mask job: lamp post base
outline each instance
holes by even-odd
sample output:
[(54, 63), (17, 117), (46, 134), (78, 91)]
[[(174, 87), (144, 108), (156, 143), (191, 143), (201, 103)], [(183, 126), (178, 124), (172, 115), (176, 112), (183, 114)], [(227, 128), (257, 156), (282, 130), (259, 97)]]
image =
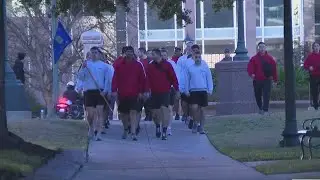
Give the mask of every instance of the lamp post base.
[[(29, 105), (29, 103), (27, 99), (26, 94), (24, 87), (22, 83), (16, 79), (15, 75), (8, 62), (6, 62), (5, 73), (5, 96), (6, 110), (8, 113), (8, 120), (15, 119), (15, 120), (22, 119), (31, 119), (31, 109)], [(14, 112), (18, 112), (15, 115)]]
[(247, 67), (248, 61), (229, 61), (231, 62), (226, 61), (224, 62), (222, 61), (216, 64), (216, 71), (218, 84), (217, 86), (217, 94), (218, 100), (216, 108), (216, 114), (219, 115), (247, 114), (259, 112), (254, 98), (252, 79), (248, 76), (247, 71)]

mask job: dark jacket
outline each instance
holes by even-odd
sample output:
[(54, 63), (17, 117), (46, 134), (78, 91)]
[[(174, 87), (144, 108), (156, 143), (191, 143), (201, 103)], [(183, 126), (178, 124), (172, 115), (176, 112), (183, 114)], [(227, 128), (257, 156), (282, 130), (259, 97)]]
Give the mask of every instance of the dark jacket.
[(79, 98), (80, 100), (80, 95), (73, 89), (75, 88), (67, 88), (67, 90), (63, 93), (63, 97), (69, 100), (73, 103), (75, 103)]
[(17, 79), (19, 80), (24, 84), (25, 82), (24, 65), (22, 61), (20, 60), (16, 60), (13, 67), (13, 70), (15, 74)]

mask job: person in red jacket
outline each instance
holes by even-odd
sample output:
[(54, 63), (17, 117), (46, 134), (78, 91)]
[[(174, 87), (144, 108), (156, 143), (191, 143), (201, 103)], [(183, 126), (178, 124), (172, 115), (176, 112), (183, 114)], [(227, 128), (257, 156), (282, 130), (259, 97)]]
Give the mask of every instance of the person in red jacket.
[(319, 96), (320, 77), (320, 55), (319, 50), (320, 52), (320, 47), (319, 43), (315, 42), (312, 45), (313, 52), (309, 54), (304, 62), (304, 68), (309, 72), (310, 76), (310, 88), (313, 104), (313, 108), (314, 106), (315, 110), (318, 110), (319, 104), (318, 98)]
[[(259, 44), (258, 42), (258, 53), (250, 59), (247, 69), (248, 75), (253, 79), (253, 83), (255, 98), (260, 111), (261, 112), (258, 113), (263, 114), (268, 111), (269, 107), (270, 94), (272, 85), (272, 81), (276, 82), (278, 79), (277, 72), (277, 67), (276, 62), (272, 56), (268, 54), (266, 50), (266, 46), (264, 42), (260, 42)], [(262, 98), (263, 96), (263, 100), (262, 102)]]
[[(169, 111), (170, 97), (171, 86), (173, 86), (176, 92), (177, 97), (179, 97), (178, 81), (173, 68), (170, 62), (166, 61), (161, 58), (161, 51), (158, 49), (154, 49), (152, 53), (153, 53), (153, 61), (148, 65), (147, 72), (147, 77), (149, 86), (151, 93), (151, 101), (153, 112), (153, 118), (156, 125), (156, 138), (160, 138), (162, 134), (162, 140), (167, 140), (167, 129), (169, 124), (169, 120), (172, 118)], [(161, 125), (162, 127), (162, 132), (161, 131)]]
[[(146, 76), (142, 66), (140, 62), (135, 59), (134, 50), (132, 46), (128, 46), (125, 51), (125, 57), (122, 62), (118, 64), (115, 68), (114, 75), (112, 81), (112, 91), (113, 96), (118, 98), (118, 110), (120, 113), (120, 118), (122, 121), (124, 128), (122, 139), (126, 139), (129, 132), (131, 132), (132, 138), (132, 140), (137, 141), (137, 136), (136, 131), (138, 127), (137, 114), (141, 106), (139, 102), (143, 95), (146, 91)], [(131, 131), (129, 129), (130, 126)]]
[(114, 61), (113, 65), (114, 69), (117, 65), (122, 64), (120, 63), (124, 60), (125, 54), (127, 47), (128, 46), (124, 46), (122, 49), (122, 52), (120, 56)]

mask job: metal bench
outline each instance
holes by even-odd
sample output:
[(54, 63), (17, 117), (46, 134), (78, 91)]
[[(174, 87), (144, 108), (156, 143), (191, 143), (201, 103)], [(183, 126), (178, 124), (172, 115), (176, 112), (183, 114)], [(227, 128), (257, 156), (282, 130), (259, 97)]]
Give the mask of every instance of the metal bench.
[(304, 121), (302, 125), (303, 129), (304, 130), (299, 130), (298, 133), (300, 136), (300, 144), (302, 152), (300, 159), (302, 160), (305, 159), (305, 147), (307, 147), (309, 151), (310, 154), (309, 159), (312, 159), (312, 150), (315, 149), (319, 149), (320, 147), (320, 143), (315, 145), (313, 144), (312, 143), (312, 139), (315, 138), (320, 138), (320, 131), (316, 125), (316, 123), (318, 123), (320, 122), (320, 118), (311, 118), (313, 119), (308, 119)]

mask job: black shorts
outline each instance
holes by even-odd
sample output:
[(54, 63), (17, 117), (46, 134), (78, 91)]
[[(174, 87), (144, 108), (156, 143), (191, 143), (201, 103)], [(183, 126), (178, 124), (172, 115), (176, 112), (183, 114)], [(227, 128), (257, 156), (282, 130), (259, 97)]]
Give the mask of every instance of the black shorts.
[(105, 101), (103, 97), (101, 96), (100, 91), (101, 90), (87, 90), (84, 94), (84, 103), (85, 107), (96, 107), (98, 105), (103, 105), (103, 106), (105, 105)]
[(162, 106), (168, 107), (170, 104), (170, 92), (166, 93), (157, 93), (151, 94), (151, 109), (160, 109), (161, 105)]
[(169, 105), (173, 106), (175, 102), (176, 98), (176, 90), (173, 88), (171, 88), (170, 95), (170, 101)]
[(190, 92), (189, 103), (190, 104), (196, 104), (202, 107), (204, 107), (208, 106), (208, 95), (206, 91), (193, 91), (195, 92)]
[(191, 98), (186, 95), (187, 94), (182, 93), (181, 96), (181, 101), (188, 103), (189, 103), (189, 98)]
[(125, 98), (119, 98), (118, 103), (118, 111), (121, 113), (128, 113), (131, 111), (129, 110), (134, 110), (139, 111), (141, 107), (141, 109), (142, 109), (141, 105), (142, 106), (139, 102), (137, 97), (127, 97)]

